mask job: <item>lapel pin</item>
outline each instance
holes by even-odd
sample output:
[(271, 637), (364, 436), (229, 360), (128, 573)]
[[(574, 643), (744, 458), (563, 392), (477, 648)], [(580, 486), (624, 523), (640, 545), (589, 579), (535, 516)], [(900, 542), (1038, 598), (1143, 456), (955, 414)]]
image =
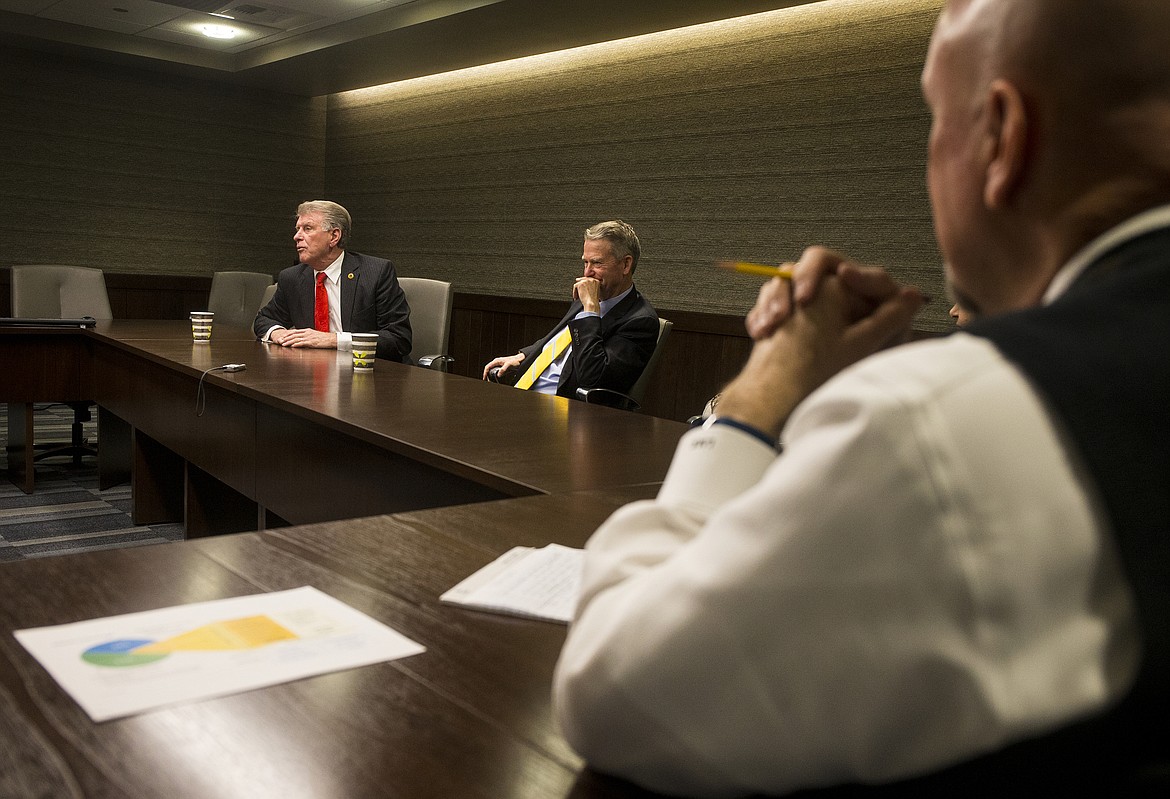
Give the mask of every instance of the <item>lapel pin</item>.
[(347, 279), (351, 280), (354, 279), (354, 273), (350, 272), (347, 276)]

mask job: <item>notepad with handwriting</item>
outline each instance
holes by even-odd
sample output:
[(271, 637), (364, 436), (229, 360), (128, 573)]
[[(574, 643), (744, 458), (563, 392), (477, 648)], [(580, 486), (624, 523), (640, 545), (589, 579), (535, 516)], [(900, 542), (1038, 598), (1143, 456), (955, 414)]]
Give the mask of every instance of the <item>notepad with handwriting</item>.
[(474, 573), (440, 596), (442, 602), (477, 609), (564, 623), (571, 621), (580, 593), (584, 550), (551, 544), (540, 548), (516, 547)]

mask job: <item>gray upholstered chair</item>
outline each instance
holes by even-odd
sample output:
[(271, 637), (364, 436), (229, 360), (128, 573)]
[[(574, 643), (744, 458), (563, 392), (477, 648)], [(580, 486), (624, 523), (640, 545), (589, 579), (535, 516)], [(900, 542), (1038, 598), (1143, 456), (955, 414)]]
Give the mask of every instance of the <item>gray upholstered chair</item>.
[(410, 318), (412, 337), (411, 357), (418, 365), (440, 371), (447, 371), (454, 359), (447, 354), (453, 302), (453, 288), (451, 283), (432, 279), (403, 277), (399, 281), (410, 307)]
[(267, 288), (274, 285), (272, 275), (263, 273), (236, 271), (214, 272), (207, 309), (215, 314), (215, 323), (251, 328)]
[[(264, 289), (260, 302), (256, 309), (257, 312), (269, 303), (277, 290), (277, 284), (273, 283)], [(256, 313), (252, 315), (254, 320)]]
[(627, 410), (638, 410), (657, 365), (672, 327), (672, 322), (659, 317), (659, 331), (655, 348), (642, 373), (627, 394), (603, 388), (578, 388), (576, 392), (579, 398), (594, 404), (601, 404)]
[[(59, 265), (18, 265), (11, 268), (12, 311), (15, 317), (45, 319), (75, 319), (90, 317), (96, 320), (108, 320), (113, 318), (102, 269)], [(96, 455), (96, 449), (88, 444), (84, 437), (83, 424), (91, 419), (91, 402), (86, 401), (66, 402), (74, 411), (70, 442), (34, 444), (35, 448), (41, 450), (35, 456), (34, 460), (62, 456), (72, 457), (74, 463), (79, 465), (82, 455)]]
[(11, 268), (12, 275), (11, 282), (13, 316), (24, 318), (67, 319), (91, 317), (97, 320), (108, 320), (113, 318), (102, 269), (57, 265), (18, 265)]

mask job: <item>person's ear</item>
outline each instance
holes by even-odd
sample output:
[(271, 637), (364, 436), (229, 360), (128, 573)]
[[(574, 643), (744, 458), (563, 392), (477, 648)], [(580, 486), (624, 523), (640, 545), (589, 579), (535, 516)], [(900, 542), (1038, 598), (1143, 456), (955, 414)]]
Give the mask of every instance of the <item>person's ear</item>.
[(330, 247), (336, 247), (339, 245), (342, 233), (341, 229), (335, 227), (330, 232)]
[(630, 274), (632, 270), (634, 261), (632, 255), (627, 254), (622, 260), (622, 273), (626, 275)]
[(991, 210), (1001, 209), (1009, 203), (1019, 188), (1028, 165), (1028, 122), (1027, 107), (1019, 90), (1012, 84), (1003, 80), (996, 80), (990, 85), (985, 102), (988, 147), (984, 186), (984, 204)]

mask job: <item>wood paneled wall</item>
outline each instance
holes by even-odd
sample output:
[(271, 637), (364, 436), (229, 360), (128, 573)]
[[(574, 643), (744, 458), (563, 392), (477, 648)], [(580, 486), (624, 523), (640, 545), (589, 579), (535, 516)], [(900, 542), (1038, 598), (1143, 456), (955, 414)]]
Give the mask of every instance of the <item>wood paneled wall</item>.
[[(642, 413), (682, 421), (700, 412), (707, 400), (739, 372), (750, 351), (751, 343), (744, 330), (742, 316), (659, 308), (659, 314), (673, 322), (672, 331), (644, 399)], [(453, 373), (479, 380), (484, 365), (496, 356), (510, 354), (542, 337), (563, 315), (567, 306), (564, 301), (457, 292), (454, 299), (449, 350), (455, 358)], [(184, 319), (191, 310), (205, 309), (211, 281), (208, 276), (106, 274), (106, 283), (115, 318)], [(0, 316), (11, 315), (11, 271), (0, 266)], [(934, 334), (917, 330), (917, 338)]]
[[(739, 317), (664, 309), (659, 312), (675, 324), (644, 401), (643, 413), (682, 421), (701, 411), (706, 400), (739, 370), (751, 347)], [(449, 350), (455, 358), (453, 373), (480, 379), (483, 365), (498, 355), (509, 354), (543, 336), (561, 318), (567, 307), (565, 301), (457, 293), (454, 300)], [(191, 310), (205, 309), (211, 281), (208, 276), (106, 274), (107, 289), (115, 318), (163, 319), (183, 320)], [(0, 266), (0, 317), (11, 315), (11, 271)]]
[[(658, 309), (661, 316), (674, 324), (643, 402), (643, 413), (681, 421), (701, 412), (706, 401), (739, 371), (751, 348), (740, 317), (683, 311), (678, 309)], [(511, 354), (545, 335), (563, 315), (568, 305), (564, 301), (542, 300), (460, 293), (456, 295), (451, 332), (451, 353), (455, 358), (454, 373), (478, 378), (482, 376), (482, 366), (497, 356)]]
[(272, 272), (296, 259), (290, 242), (296, 203), (320, 195), (324, 188), (325, 100), (240, 88), (5, 46), (0, 49), (0, 213), (6, 227), (0, 264), (57, 263), (97, 267), (116, 273), (206, 274), (229, 269)]
[[(751, 306), (759, 281), (713, 271), (711, 263), (724, 257), (772, 262), (794, 257), (809, 243), (826, 243), (867, 261), (889, 264), (900, 277), (938, 296), (944, 294), (923, 176), (929, 119), (917, 83), (939, 0), (835, 0), (570, 51), (334, 95), (328, 99), (326, 191), (355, 214), (355, 249), (393, 257), (401, 274), (447, 279), (463, 292), (561, 300), (579, 269), (581, 230), (598, 220), (620, 217), (634, 224), (644, 244), (637, 285), (657, 307), (740, 316)], [(925, 328), (946, 329), (946, 303), (937, 303), (922, 317)]]

